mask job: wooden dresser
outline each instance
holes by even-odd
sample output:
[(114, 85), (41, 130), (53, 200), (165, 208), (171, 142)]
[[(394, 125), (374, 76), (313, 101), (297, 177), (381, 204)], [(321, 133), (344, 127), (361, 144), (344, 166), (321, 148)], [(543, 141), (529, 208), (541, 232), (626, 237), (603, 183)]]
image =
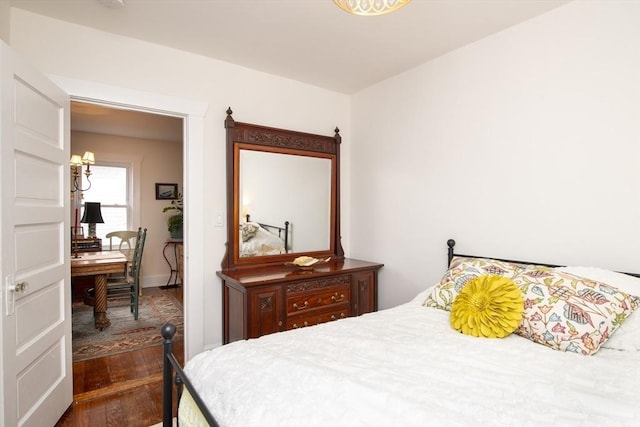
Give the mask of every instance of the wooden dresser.
[(382, 264), (350, 259), (345, 259), (338, 261), (333, 261), (309, 271), (301, 271), (290, 267), (276, 266), (230, 271), (221, 271), (216, 274), (222, 279), (223, 293), (223, 339), (225, 344), (231, 342), (296, 328), (314, 325), (346, 317), (356, 316), (377, 310), (377, 276)]
[[(378, 272), (382, 264), (345, 258), (341, 241), (340, 212), (340, 147), (342, 138), (336, 126), (333, 135), (322, 135), (234, 121), (229, 107), (225, 124), (226, 133), (227, 231), (226, 251), (221, 263), (222, 270), (216, 274), (222, 279), (223, 297), (223, 343), (227, 343), (359, 315), (377, 310)], [(285, 266), (301, 256), (331, 260), (308, 271)], [(243, 233), (240, 227), (250, 216), (257, 234)], [(247, 194), (261, 194), (261, 200), (245, 198)], [(281, 228), (278, 224), (284, 224), (285, 236), (272, 230)], [(313, 183), (312, 188), (308, 186), (299, 187), (299, 183)]]

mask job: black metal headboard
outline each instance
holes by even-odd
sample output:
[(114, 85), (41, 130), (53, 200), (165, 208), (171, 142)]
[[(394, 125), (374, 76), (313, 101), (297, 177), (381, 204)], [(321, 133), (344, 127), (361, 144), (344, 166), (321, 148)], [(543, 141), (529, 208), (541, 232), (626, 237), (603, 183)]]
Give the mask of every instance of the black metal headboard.
[(289, 246), (289, 240), (290, 222), (285, 220), (284, 227), (282, 227), (261, 223), (257, 223), (261, 226), (269, 231), (273, 230), (274, 235), (276, 230), (279, 238), (281, 238), (284, 242), (284, 246), (286, 254), (287, 253), (291, 252), (291, 248)]
[[(290, 253), (292, 248), (290, 247), (289, 242), (290, 222), (285, 220), (284, 227), (257, 222), (256, 223), (275, 235), (277, 231), (277, 236), (283, 240), (284, 242), (285, 253)], [(246, 214), (246, 222), (250, 222), (250, 214)]]
[[(448, 261), (447, 266), (449, 266), (454, 256), (469, 258), (491, 258), (485, 256), (467, 255), (456, 253), (454, 252), (455, 240), (450, 239), (447, 241), (448, 251)], [(565, 265), (550, 264), (538, 262), (528, 261), (513, 260), (509, 259), (496, 258), (490, 257), (493, 259), (500, 261), (513, 263), (520, 264), (531, 264), (544, 266), (551, 267), (561, 267)], [(640, 273), (636, 273), (620, 272), (620, 273), (640, 278)]]

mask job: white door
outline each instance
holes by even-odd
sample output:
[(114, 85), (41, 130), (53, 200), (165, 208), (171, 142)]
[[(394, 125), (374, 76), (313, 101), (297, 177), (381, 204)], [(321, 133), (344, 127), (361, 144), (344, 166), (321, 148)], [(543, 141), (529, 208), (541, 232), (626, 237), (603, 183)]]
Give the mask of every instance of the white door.
[(0, 41), (0, 174), (1, 178), (0, 203), (0, 271), (2, 279), (0, 328), (2, 383), (0, 390), (0, 426), (53, 426), (72, 402), (72, 370), (69, 253), (70, 249), (69, 204), (69, 96), (24, 62)]

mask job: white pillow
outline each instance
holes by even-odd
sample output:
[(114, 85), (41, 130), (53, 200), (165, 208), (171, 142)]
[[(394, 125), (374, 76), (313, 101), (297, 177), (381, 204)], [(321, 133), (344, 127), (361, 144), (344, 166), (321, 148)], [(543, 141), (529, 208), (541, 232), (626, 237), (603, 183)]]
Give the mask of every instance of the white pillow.
[(432, 291), (432, 289), (437, 285), (433, 285), (428, 288), (422, 291), (412, 299), (411, 298), (410, 303), (417, 303), (421, 306), (427, 297)]
[[(569, 266), (567, 267), (558, 267), (556, 270), (567, 273), (605, 283), (621, 290), (626, 293), (636, 296), (640, 296), (640, 278), (608, 270), (591, 267), (577, 267)], [(640, 351), (640, 309), (634, 311), (606, 342), (601, 347), (617, 350)]]

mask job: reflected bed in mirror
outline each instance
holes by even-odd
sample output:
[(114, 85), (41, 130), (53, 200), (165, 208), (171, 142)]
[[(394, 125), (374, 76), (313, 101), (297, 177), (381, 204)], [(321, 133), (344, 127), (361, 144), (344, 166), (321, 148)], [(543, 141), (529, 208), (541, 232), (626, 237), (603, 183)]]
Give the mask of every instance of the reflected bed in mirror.
[[(240, 257), (268, 255), (277, 255), (290, 252), (305, 252), (326, 251), (330, 250), (331, 202), (331, 159), (304, 154), (259, 151), (239, 144), (240, 171), (239, 178), (239, 206), (241, 206), (241, 236)], [(260, 219), (260, 223), (252, 222), (247, 223), (247, 216)], [(268, 224), (283, 224), (277, 226)]]
[(248, 257), (274, 255), (279, 255), (288, 253), (291, 249), (289, 242), (289, 222), (285, 221), (284, 227), (282, 227), (250, 221), (249, 215), (246, 215), (246, 220), (240, 224), (239, 237), (240, 247), (239, 257)]
[(227, 248), (222, 264), (223, 269), (230, 269), (283, 264), (302, 254), (322, 258), (331, 257), (336, 260), (345, 257), (340, 241), (339, 204), (339, 147), (341, 139), (337, 127), (334, 136), (326, 136), (237, 122), (232, 117), (230, 108), (225, 123), (227, 131), (227, 199), (228, 237)]

